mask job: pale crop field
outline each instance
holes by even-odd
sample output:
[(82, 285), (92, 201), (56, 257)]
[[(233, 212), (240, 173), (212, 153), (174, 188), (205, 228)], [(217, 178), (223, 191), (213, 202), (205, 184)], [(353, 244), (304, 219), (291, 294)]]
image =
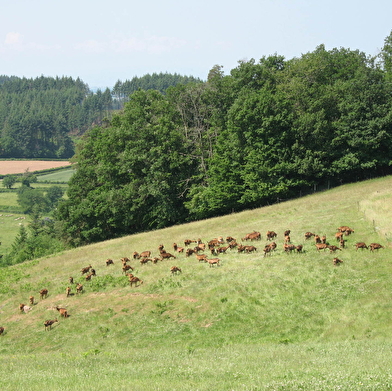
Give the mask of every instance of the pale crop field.
[[(385, 217), (392, 207), (392, 176), (349, 185), (271, 206), (98, 243), (0, 270), (0, 325), (6, 328), (0, 338), (0, 388), (6, 390), (42, 390), (43, 383), (46, 390), (315, 390), (392, 390), (392, 384), (392, 250), (390, 241), (392, 222)], [(200, 239), (204, 242), (219, 236), (233, 236), (239, 240), (253, 230), (261, 231), (262, 239), (252, 243), (258, 251), (248, 254), (232, 250), (219, 255), (221, 266), (213, 267), (173, 250), (173, 242), (182, 247), (185, 239)], [(349, 225), (356, 231), (346, 238), (346, 247), (334, 253), (316, 250), (313, 241), (303, 239), (307, 230), (325, 236), (331, 244), (336, 244), (334, 235), (339, 225)], [(132, 252), (150, 250), (157, 257), (160, 243), (176, 256), (170, 260), (144, 264), (132, 258)], [(129, 257), (132, 273), (144, 281), (139, 287), (131, 287), (121, 268), (120, 257)], [(304, 245), (304, 253), (287, 254), (283, 250), (283, 231), (291, 229), (291, 243)], [(267, 241), (265, 235), (267, 229), (278, 232), (276, 251), (265, 257), (262, 250)], [(377, 251), (355, 250), (355, 242), (380, 242), (385, 247)], [(26, 314), (19, 311), (19, 303), (27, 303), (30, 295), (35, 295), (36, 303)], [(80, 269), (91, 264), (98, 274), (87, 282)], [(43, 321), (58, 317), (52, 330), (45, 331)], [(68, 309), (69, 318), (60, 318), (56, 306)], [(38, 291), (43, 288), (49, 289), (49, 297), (40, 299)], [(75, 283), (84, 284), (84, 294), (76, 294)], [(181, 267), (182, 273), (170, 275), (170, 266)], [(344, 261), (338, 268), (332, 264), (335, 256)], [(107, 258), (113, 259), (115, 265), (105, 266)], [(65, 291), (69, 285), (72, 294), (66, 298)], [(69, 283), (69, 276), (74, 276), (74, 284)]]
[(23, 173), (27, 171), (32, 172), (44, 170), (53, 168), (64, 167), (69, 166), (71, 163), (67, 161), (44, 161), (22, 160), (0, 160), (0, 175), (15, 174), (19, 174)]

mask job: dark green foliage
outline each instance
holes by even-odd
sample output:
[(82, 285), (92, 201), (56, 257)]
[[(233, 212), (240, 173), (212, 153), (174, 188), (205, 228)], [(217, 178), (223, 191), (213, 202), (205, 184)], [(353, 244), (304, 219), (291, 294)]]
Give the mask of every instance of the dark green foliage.
[[(64, 235), (75, 244), (101, 240), (129, 233), (158, 228), (188, 220), (204, 218), (260, 206), (299, 195), (303, 191), (326, 184), (333, 185), (390, 173), (392, 162), (392, 122), (391, 97), (386, 64), (384, 70), (362, 52), (341, 48), (328, 51), (321, 44), (315, 51), (287, 61), (281, 56), (264, 57), (259, 61), (243, 61), (226, 77), (218, 64), (210, 71), (207, 82), (185, 84), (170, 88), (165, 95), (154, 92), (135, 92), (121, 114), (117, 115), (104, 127), (91, 130), (80, 145), (77, 155), (78, 169), (70, 184), (68, 199), (60, 204), (58, 216), (64, 227)], [(384, 63), (387, 59), (389, 39), (384, 48)]]
[(11, 189), (13, 185), (17, 182), (17, 177), (14, 175), (5, 175), (2, 182), (4, 187), (8, 188), (6, 189)]

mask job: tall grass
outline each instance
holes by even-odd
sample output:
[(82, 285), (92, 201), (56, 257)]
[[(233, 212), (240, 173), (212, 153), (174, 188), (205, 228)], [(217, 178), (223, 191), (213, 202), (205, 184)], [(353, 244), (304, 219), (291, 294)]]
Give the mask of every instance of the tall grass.
[[(36, 390), (44, 384), (48, 390), (70, 390), (78, 388), (101, 390), (339, 390), (391, 390), (391, 349), (392, 305), (390, 289), (391, 249), (387, 240), (392, 231), (392, 224), (377, 213), (377, 195), (382, 194), (387, 201), (392, 178), (387, 177), (335, 189), (272, 206), (99, 243), (5, 269), (0, 278), (0, 323), (7, 331), (0, 338), (0, 360), (3, 370), (0, 377), (1, 389)], [(233, 251), (220, 256), (222, 266), (212, 268), (180, 253), (175, 260), (144, 265), (132, 260), (133, 273), (145, 281), (139, 288), (131, 288), (121, 270), (120, 258), (136, 251), (150, 250), (157, 256), (159, 243), (171, 252), (173, 241), (181, 245), (186, 238), (208, 240), (221, 235), (239, 238), (254, 230), (261, 231), (263, 238), (255, 254), (243, 254)], [(347, 247), (337, 254), (317, 251), (311, 241), (305, 241), (303, 234), (307, 231), (325, 234), (330, 242), (334, 242), (334, 233), (339, 225), (351, 225), (356, 232), (347, 238)], [(28, 314), (19, 313), (18, 306), (44, 287), (49, 288), (49, 298), (39, 301)], [(270, 256), (263, 258), (264, 233), (272, 229), (278, 232), (278, 250)], [(287, 254), (282, 251), (283, 233), (289, 227), (294, 244), (304, 244), (304, 254)], [(60, 320), (51, 331), (44, 331), (43, 321), (58, 316), (55, 305), (66, 306), (71, 317)], [(65, 296), (69, 276), (84, 284), (85, 294), (79, 295)], [(378, 242), (387, 247), (376, 252), (354, 250), (355, 241)], [(89, 282), (84, 281), (79, 269), (90, 264), (96, 269), (98, 275)], [(181, 266), (182, 273), (176, 276), (169, 275), (171, 265)], [(339, 267), (333, 266), (332, 260), (336, 255), (345, 262)], [(106, 258), (112, 258), (116, 265), (105, 267)]]

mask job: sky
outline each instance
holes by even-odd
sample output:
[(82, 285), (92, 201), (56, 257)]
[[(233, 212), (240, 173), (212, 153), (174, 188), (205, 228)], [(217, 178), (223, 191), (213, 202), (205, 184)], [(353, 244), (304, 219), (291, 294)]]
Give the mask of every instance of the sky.
[(123, 81), (153, 73), (167, 72), (206, 79), (209, 71), (215, 65), (221, 65), (225, 74), (237, 67), (239, 61), (258, 60), (265, 56), (276, 54), (284, 56), (287, 60), (315, 50), (318, 45), (324, 44), (327, 50), (340, 47), (361, 51), (371, 56), (377, 55), (383, 47), (385, 38), (392, 32), (392, 0), (386, 0), (225, 0), (141, 0), (137, 1), (127, 0), (0, 0), (0, 75), (34, 78), (42, 75), (48, 77), (65, 76), (79, 78), (91, 88), (112, 88), (118, 80)]

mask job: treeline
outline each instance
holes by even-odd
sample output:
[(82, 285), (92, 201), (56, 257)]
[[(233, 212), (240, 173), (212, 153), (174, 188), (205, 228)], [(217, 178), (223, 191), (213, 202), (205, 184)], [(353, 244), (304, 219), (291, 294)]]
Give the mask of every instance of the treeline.
[(113, 110), (120, 110), (134, 88), (149, 89), (154, 88), (163, 91), (168, 86), (194, 79), (178, 75), (158, 74), (132, 78), (131, 82), (118, 82), (112, 92), (108, 87), (103, 91), (99, 90), (94, 92), (90, 91), (88, 85), (82, 82), (79, 78), (75, 80), (69, 77), (38, 77), (34, 79), (20, 78), (13, 76), (0, 76), (0, 158), (69, 158), (74, 154), (74, 141), (91, 126), (102, 124), (105, 118), (110, 120)]
[(180, 85), (168, 89), (165, 94), (152, 90), (135, 92), (120, 114), (115, 115), (107, 126), (90, 129), (83, 138), (76, 153), (77, 169), (69, 185), (68, 198), (60, 203), (57, 213), (63, 236), (74, 245), (78, 245), (256, 207), (298, 195), (301, 191), (328, 183), (332, 185), (390, 173), (392, 161), (392, 86), (390, 82), (391, 37), (387, 37), (381, 56), (372, 58), (359, 51), (342, 48), (327, 51), (323, 45), (300, 57), (287, 60), (278, 55), (264, 57), (259, 61), (243, 61), (226, 76), (219, 65), (212, 68), (206, 82)]

